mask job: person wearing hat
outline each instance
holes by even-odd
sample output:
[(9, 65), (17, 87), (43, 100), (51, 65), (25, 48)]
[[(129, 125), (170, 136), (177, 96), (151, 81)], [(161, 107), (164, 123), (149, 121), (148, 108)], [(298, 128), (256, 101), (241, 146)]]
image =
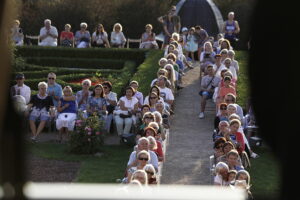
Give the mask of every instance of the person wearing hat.
[(11, 97), (18, 95), (20, 95), (24, 97), (26, 101), (26, 104), (28, 104), (30, 100), (31, 92), (31, 88), (24, 84), (25, 77), (24, 74), (20, 73), (18, 73), (15, 78), (16, 82), (16, 85), (12, 86), (11, 89)]

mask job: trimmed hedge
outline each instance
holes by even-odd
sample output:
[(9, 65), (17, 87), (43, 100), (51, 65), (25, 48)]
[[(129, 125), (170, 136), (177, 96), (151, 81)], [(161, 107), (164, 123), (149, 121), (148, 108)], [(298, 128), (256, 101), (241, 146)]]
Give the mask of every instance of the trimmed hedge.
[(157, 78), (157, 72), (159, 68), (159, 67), (158, 63), (159, 59), (163, 57), (163, 51), (161, 50), (152, 50), (147, 53), (147, 56), (144, 62), (138, 68), (138, 70), (131, 79), (131, 81), (133, 80), (138, 81), (139, 85), (139, 91), (143, 93), (144, 96), (147, 96), (149, 92), (150, 86), (153, 79)]
[(53, 57), (25, 57), (24, 59), (26, 63), (39, 65), (44, 66), (66, 67), (71, 68), (82, 68), (103, 69), (107, 69), (105, 68), (114, 69), (120, 69), (122, 68), (124, 64), (124, 60), (116, 60), (102, 59), (82, 58), (76, 58), (78, 57), (73, 58)]
[[(41, 66), (38, 68), (33, 68), (31, 72), (31, 70), (27, 70), (23, 72), (22, 72), (25, 76), (26, 80), (27, 78), (32, 79), (36, 79), (42, 77), (47, 77), (47, 76), (50, 72), (54, 72), (57, 76), (70, 74), (70, 73), (74, 74), (73, 73), (87, 74), (90, 73), (97, 74), (97, 76), (108, 76), (109, 74), (120, 73), (121, 71), (122, 70), (106, 69), (96, 69), (98, 70), (92, 69), (72, 69), (66, 68), (62, 69), (53, 67), (45, 67)], [(19, 72), (16, 72), (12, 74), (14, 80), (15, 75)]]
[(145, 58), (145, 53), (149, 50), (143, 49), (129, 49), (121, 48), (123, 49), (117, 48), (84, 48), (80, 49), (76, 48), (59, 47), (52, 47), (30, 46), (22, 46), (17, 48), (16, 55), (20, 57), (48, 57), (63, 58), (61, 57), (70, 58), (85, 58), (100, 59), (123, 60), (134, 60), (138, 65), (142, 63)]

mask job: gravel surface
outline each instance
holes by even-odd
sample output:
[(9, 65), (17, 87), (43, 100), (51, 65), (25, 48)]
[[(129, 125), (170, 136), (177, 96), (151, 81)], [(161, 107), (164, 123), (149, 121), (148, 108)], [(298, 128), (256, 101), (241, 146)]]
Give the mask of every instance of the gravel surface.
[(77, 175), (78, 171), (80, 167), (80, 163), (78, 162), (68, 162), (56, 160), (52, 160), (38, 157), (33, 155), (29, 155), (27, 158), (28, 164), (28, 168), (27, 172), (28, 178), (29, 181), (38, 182), (73, 182), (75, 179)]

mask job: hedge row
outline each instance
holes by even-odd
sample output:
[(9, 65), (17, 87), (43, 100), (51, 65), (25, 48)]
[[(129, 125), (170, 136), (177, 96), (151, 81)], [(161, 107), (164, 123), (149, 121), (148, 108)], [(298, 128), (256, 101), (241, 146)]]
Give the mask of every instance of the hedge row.
[(76, 48), (56, 47), (51, 47), (31, 46), (24, 46), (20, 47), (17, 47), (16, 56), (25, 57), (23, 58), (30, 57), (52, 57), (59, 58), (63, 57), (68, 58), (85, 58), (99, 59), (122, 60), (134, 60), (138, 65), (142, 63), (145, 58), (145, 53), (149, 50), (133, 49), (129, 49), (107, 48), (86, 48), (80, 49)]
[(71, 68), (81, 68), (90, 69), (88, 68), (97, 69), (121, 69), (124, 64), (124, 60), (101, 59), (83, 58), (79, 58), (75, 57), (75, 58), (54, 57), (25, 57), (24, 59), (26, 63), (39, 65), (44, 66), (66, 67)]
[(135, 80), (138, 81), (139, 85), (139, 91), (142, 92), (144, 96), (147, 96), (149, 92), (150, 86), (153, 79), (157, 78), (157, 72), (159, 68), (159, 67), (158, 63), (159, 59), (163, 57), (163, 51), (159, 50), (152, 50), (147, 53), (147, 56), (145, 60), (138, 68), (138, 70), (131, 79), (131, 80)]
[[(126, 61), (124, 66), (123, 69), (118, 72), (111, 74), (104, 78), (105, 80), (109, 80), (113, 85), (113, 90), (119, 95), (120, 95), (122, 90), (128, 83), (130, 79), (130, 78), (135, 71), (136, 70), (136, 66), (135, 62), (131, 61)], [(78, 84), (68, 83), (68, 81), (70, 81), (87, 78), (91, 77), (95, 75), (95, 73), (82, 73), (80, 74), (75, 74), (63, 75), (57, 76), (56, 82), (62, 86), (63, 87), (67, 86), (67, 85), (71, 86), (73, 90), (75, 93), (83, 88)], [(32, 94), (36, 94), (37, 92), (37, 86), (39, 82), (43, 81), (47, 81), (45, 76), (44, 78), (31, 79), (27, 79), (25, 80), (25, 84), (29, 86), (32, 90)]]
[[(108, 74), (120, 73), (121, 71), (122, 70), (106, 69), (78, 69), (72, 68), (74, 69), (66, 68), (62, 68), (64, 69), (52, 67), (48, 67), (33, 65), (33, 68), (28, 68), (23, 72), (22, 72), (25, 76), (26, 79), (34, 79), (43, 77), (47, 77), (47, 76), (50, 72), (54, 72), (57, 76), (62, 75), (66, 75), (72, 73), (88, 74), (89, 73), (97, 74), (97, 76), (101, 76), (99, 77), (110, 75)], [(16, 72), (12, 74), (14, 80), (15, 75), (19, 72)]]

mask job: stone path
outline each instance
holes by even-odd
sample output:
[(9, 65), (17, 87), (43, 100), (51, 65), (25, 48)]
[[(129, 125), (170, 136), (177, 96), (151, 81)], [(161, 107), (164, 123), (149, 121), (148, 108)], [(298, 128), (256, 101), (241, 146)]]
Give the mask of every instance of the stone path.
[(207, 185), (211, 184), (211, 179), (209, 167), (209, 156), (213, 154), (212, 141), (213, 122), (215, 111), (214, 104), (210, 101), (207, 103), (207, 107), (204, 119), (199, 119), (198, 117), (200, 109), (200, 97), (198, 93), (200, 89), (200, 82), (199, 78), (200, 74), (200, 67), (198, 66), (187, 72), (185, 76), (183, 76), (183, 83), (185, 88), (179, 91), (175, 103), (175, 114), (172, 120), (168, 144), (166, 148), (166, 160), (164, 163), (162, 170), (161, 184), (177, 184), (200, 185)]

